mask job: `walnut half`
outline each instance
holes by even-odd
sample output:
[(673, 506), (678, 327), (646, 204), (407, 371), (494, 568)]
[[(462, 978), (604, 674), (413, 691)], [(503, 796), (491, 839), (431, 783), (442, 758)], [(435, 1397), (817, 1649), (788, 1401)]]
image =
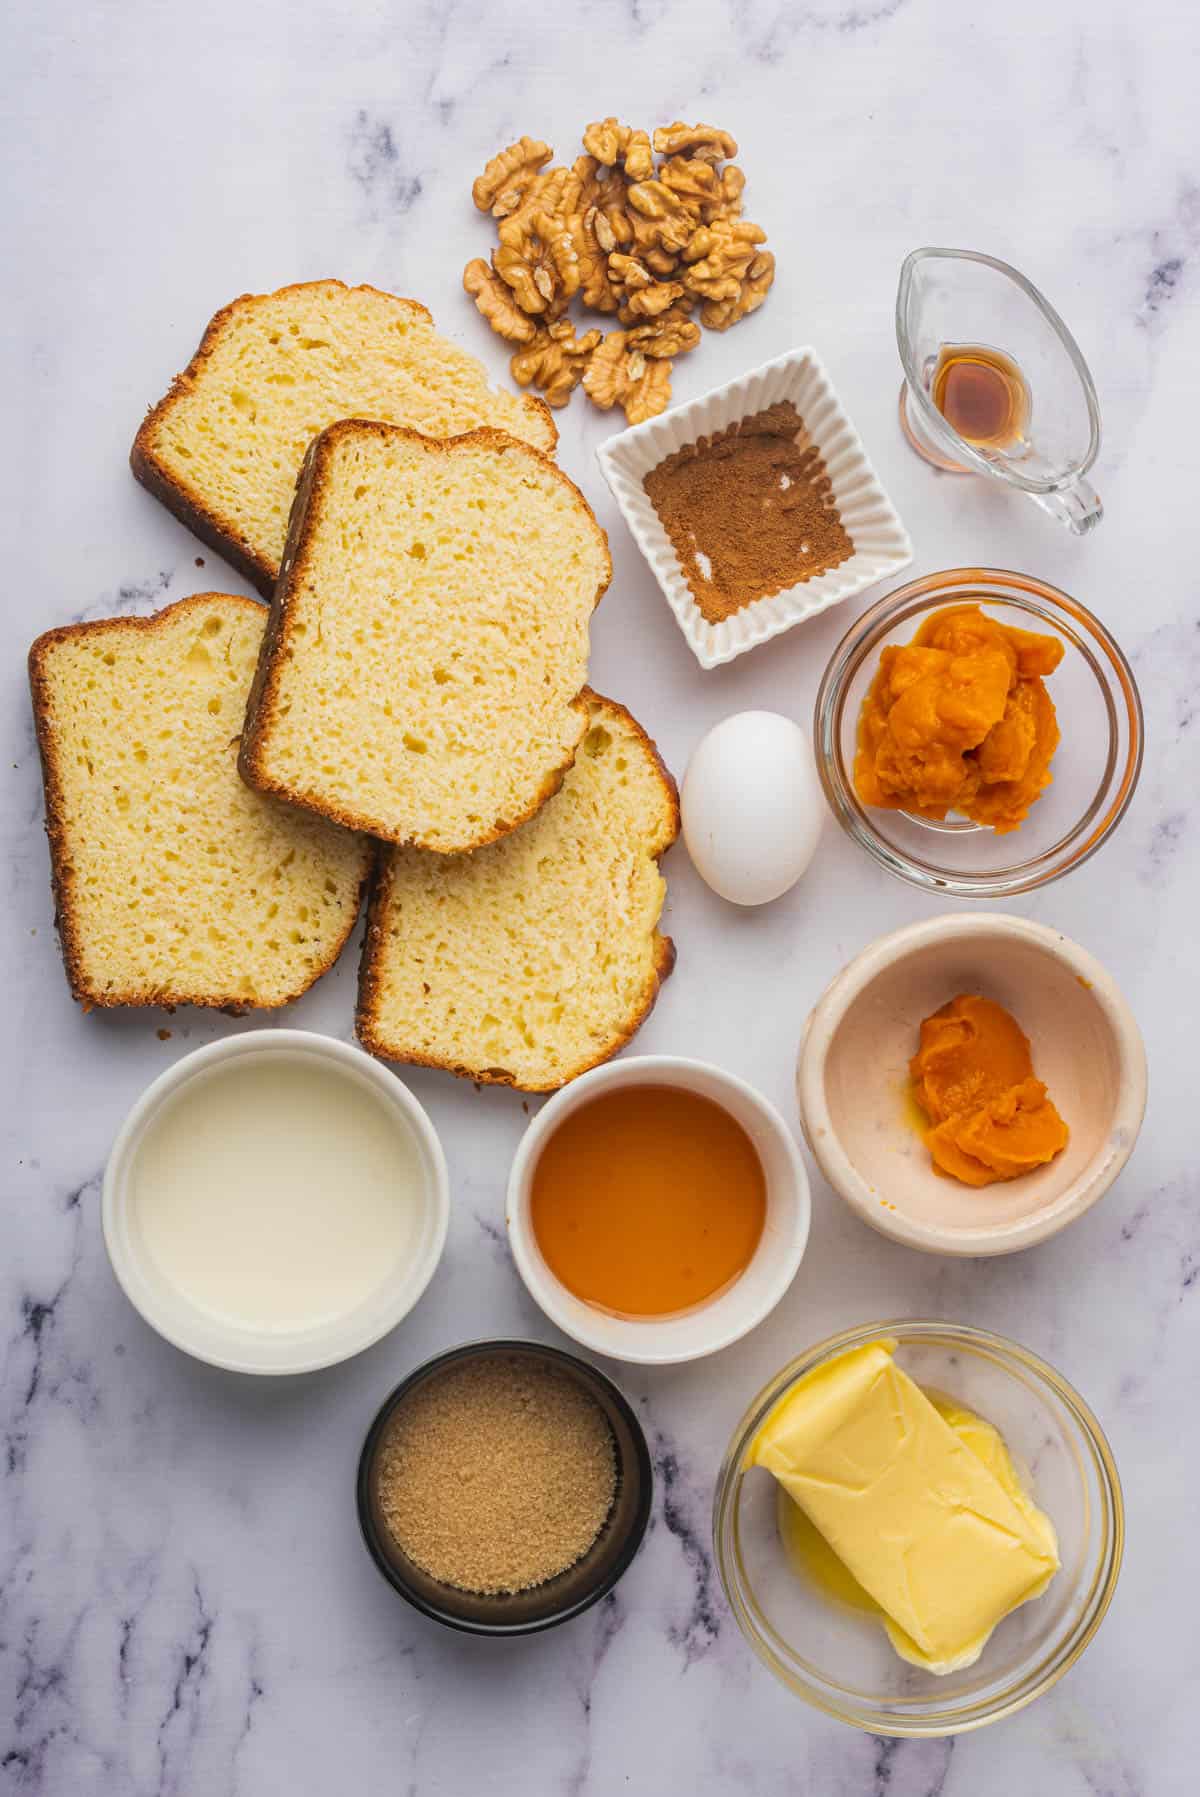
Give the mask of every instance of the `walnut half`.
[(521, 309), (528, 314), (558, 316), (580, 284), (579, 254), (567, 219), (557, 212), (541, 209), (540, 196), (531, 205), (527, 204), (517, 214), (501, 222), (498, 233), (500, 241), (493, 258), (496, 273), (511, 288)]
[(681, 283), (661, 281), (631, 292), (620, 312), (623, 323), (633, 320), (657, 318), (684, 299), (684, 289)]
[(611, 166), (622, 165), (629, 181), (639, 181), (653, 175), (653, 155), (649, 134), (620, 123), (614, 116), (586, 127), (582, 140), (585, 150), (601, 164)]
[(714, 163), (733, 157), (739, 152), (737, 142), (730, 134), (718, 128), (702, 124), (688, 126), (680, 120), (669, 125), (657, 128), (653, 135), (653, 148), (658, 154), (670, 157), (682, 155)]
[(585, 373), (590, 357), (601, 341), (602, 331), (594, 328), (577, 339), (574, 326), (569, 320), (563, 319), (537, 331), (533, 340), (514, 354), (509, 364), (513, 377), (521, 386), (533, 385), (544, 394), (548, 404), (556, 408), (566, 405), (572, 393)]
[(630, 347), (627, 332), (621, 330), (610, 333), (593, 353), (583, 378), (583, 385), (593, 402), (603, 410), (618, 404), (622, 406), (629, 424), (640, 423), (661, 413), (669, 403), (671, 360), (649, 358), (640, 347)]
[(524, 196), (544, 165), (552, 156), (552, 148), (543, 142), (524, 136), (494, 156), (473, 184), (472, 196), (477, 209), (486, 212), (490, 210), (497, 218), (506, 217), (518, 209)]
[(501, 281), (489, 264), (477, 257), (466, 265), (463, 275), (463, 287), (472, 296), (479, 311), (497, 334), (514, 343), (529, 343), (537, 333), (534, 320), (520, 308), (508, 286)]
[(658, 178), (630, 185), (628, 198), (631, 206), (649, 224), (651, 237), (658, 247), (667, 251), (681, 251), (694, 233), (699, 221), (698, 208), (692, 200), (678, 193)]
[(640, 349), (645, 356), (656, 359), (672, 358), (690, 351), (700, 342), (701, 329), (677, 304), (654, 319), (636, 325), (626, 332), (627, 347), (631, 349)]
[(764, 250), (759, 252), (749, 265), (736, 296), (730, 299), (709, 301), (701, 307), (700, 315), (704, 326), (722, 332), (760, 307), (764, 301), (774, 279), (775, 259), (772, 253)]
[[(698, 230), (683, 253), (686, 266), (680, 277), (688, 293), (710, 303), (700, 316), (707, 325), (719, 316), (724, 321), (713, 326), (721, 330), (761, 304), (773, 277), (774, 261), (759, 250), (766, 237), (761, 228), (744, 219), (722, 219)], [(756, 268), (754, 279), (762, 284), (758, 299), (744, 293), (752, 268)], [(729, 308), (717, 314), (714, 308)]]

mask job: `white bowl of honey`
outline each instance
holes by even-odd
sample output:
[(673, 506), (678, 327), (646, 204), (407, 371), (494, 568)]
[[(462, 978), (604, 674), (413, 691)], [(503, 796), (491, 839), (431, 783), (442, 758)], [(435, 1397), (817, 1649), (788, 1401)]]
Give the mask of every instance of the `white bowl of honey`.
[(792, 1132), (772, 1105), (744, 1081), (710, 1064), (672, 1056), (648, 1056), (616, 1061), (588, 1072), (553, 1096), (530, 1124), (516, 1152), (508, 1183), (507, 1224), (513, 1258), (528, 1290), (552, 1323), (593, 1352), (640, 1364), (672, 1364), (708, 1355), (738, 1340), (770, 1313), (789, 1287), (805, 1251), (810, 1223), (810, 1193), (804, 1165)]

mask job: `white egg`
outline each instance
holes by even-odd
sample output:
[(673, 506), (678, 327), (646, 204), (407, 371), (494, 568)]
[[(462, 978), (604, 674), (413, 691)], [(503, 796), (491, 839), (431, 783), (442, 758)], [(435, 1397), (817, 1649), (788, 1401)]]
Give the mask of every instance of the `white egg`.
[(825, 805), (807, 733), (789, 719), (771, 711), (747, 711), (727, 717), (705, 736), (690, 757), (681, 793), (682, 832), (694, 866), (710, 887), (731, 902), (746, 906), (763, 904), (784, 894), (802, 876), (813, 857), (824, 821)]

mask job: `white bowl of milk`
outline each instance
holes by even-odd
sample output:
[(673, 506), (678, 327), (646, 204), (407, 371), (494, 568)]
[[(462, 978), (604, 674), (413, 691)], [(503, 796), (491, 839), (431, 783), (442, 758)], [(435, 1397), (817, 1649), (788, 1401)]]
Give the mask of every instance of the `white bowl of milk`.
[(377, 1341), (407, 1314), (428, 1285), (444, 1247), (449, 1211), (448, 1174), (440, 1142), (424, 1109), (395, 1075), (358, 1049), (332, 1038), (295, 1029), (267, 1029), (238, 1035), (188, 1054), (152, 1083), (134, 1107), (117, 1137), (105, 1175), (101, 1208), (105, 1243), (114, 1272), (127, 1297), (148, 1323), (175, 1346), (212, 1365), (255, 1374), (301, 1373), (343, 1361)]

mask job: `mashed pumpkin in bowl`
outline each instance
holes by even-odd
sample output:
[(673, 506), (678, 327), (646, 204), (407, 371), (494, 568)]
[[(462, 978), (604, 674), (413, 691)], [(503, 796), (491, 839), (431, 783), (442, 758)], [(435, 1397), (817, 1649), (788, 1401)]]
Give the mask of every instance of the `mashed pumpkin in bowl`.
[(999, 1004), (978, 994), (960, 994), (920, 1023), (920, 1048), (909, 1064), (915, 1099), (930, 1124), (924, 1138), (937, 1171), (975, 1188), (1018, 1177), (1054, 1159), (1066, 1146), (1070, 1132), (1043, 1084), (1034, 1075), (1030, 1043), (1011, 1014)]
[(1055, 707), (1044, 683), (1064, 657), (1060, 639), (1000, 624), (975, 604), (941, 609), (924, 620), (911, 643), (885, 647), (859, 717), (854, 786), (863, 803), (939, 820), (954, 812), (1001, 834), (1017, 829), (1053, 778), (1049, 768), (1060, 739)]

